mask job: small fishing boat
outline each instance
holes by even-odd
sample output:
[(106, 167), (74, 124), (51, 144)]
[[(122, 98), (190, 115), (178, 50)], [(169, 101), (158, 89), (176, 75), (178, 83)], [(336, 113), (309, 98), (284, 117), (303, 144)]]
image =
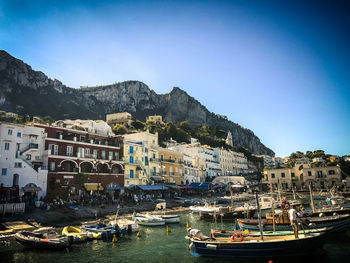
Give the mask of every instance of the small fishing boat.
[(80, 228), (71, 226), (67, 226), (63, 228), (62, 233), (64, 235), (69, 236), (73, 236), (74, 238), (74, 243), (78, 243), (94, 239), (98, 239), (102, 237), (102, 234), (100, 233), (96, 233), (90, 232)]
[(162, 214), (164, 215), (153, 215), (156, 216), (166, 221), (164, 222), (166, 223), (179, 223), (180, 221), (180, 216), (178, 215), (168, 215)]
[(122, 236), (126, 234), (126, 228), (122, 229), (123, 228), (120, 228), (118, 224), (116, 224), (112, 226), (108, 226), (102, 223), (100, 223), (96, 225), (84, 225), (82, 228), (87, 231), (89, 232), (96, 233), (100, 233), (102, 237), (103, 238), (108, 239), (112, 239), (114, 235), (119, 236), (117, 237)]
[[(243, 231), (231, 230), (216, 229), (212, 229), (210, 235), (211, 233), (211, 237), (216, 237), (214, 238), (221, 237), (231, 237), (236, 234), (238, 233), (243, 235), (244, 236), (253, 236), (258, 237), (262, 234), (261, 233), (260, 231), (248, 231), (247, 229)], [(263, 234), (265, 236), (277, 236), (292, 235), (295, 233), (291, 230), (288, 230), (284, 231), (264, 231)], [(332, 230), (332, 228), (314, 228), (316, 229), (312, 229), (300, 230), (299, 232), (303, 234), (328, 232)]]
[(130, 233), (134, 232), (138, 232), (139, 230), (139, 226), (136, 220), (132, 220), (125, 218), (117, 218), (117, 219), (110, 221), (110, 225), (115, 226), (113, 225), (117, 224), (119, 225), (121, 229), (126, 229), (126, 231)]
[(237, 235), (233, 237), (213, 238), (190, 238), (190, 243), (189, 248), (192, 249), (195, 254), (200, 256), (217, 257), (269, 257), (294, 255), (307, 254), (323, 246), (324, 240), (324, 233), (310, 233), (308, 234), (299, 234), (299, 238), (295, 238), (294, 235), (270, 236), (264, 236), (263, 240), (259, 237)]
[(161, 218), (152, 215), (146, 214), (136, 214), (131, 217), (140, 225), (149, 226), (158, 226), (165, 225), (165, 220)]
[(57, 233), (55, 232), (51, 232), (43, 234), (30, 232), (28, 231), (20, 231), (14, 235), (16, 241), (24, 246), (39, 249), (52, 249), (56, 250), (63, 249), (67, 248), (71, 246), (73, 242), (73, 238), (62, 235), (57, 235)]
[[(333, 232), (340, 232), (346, 230), (350, 225), (350, 217), (349, 213), (344, 215), (329, 216), (315, 217), (309, 217), (299, 218), (300, 222), (303, 229), (311, 229), (318, 228), (331, 227)], [(258, 223), (259, 225), (258, 219), (237, 219), (237, 222), (241, 231), (246, 229), (254, 231), (258, 231), (259, 229)], [(287, 215), (285, 214), (275, 218), (275, 231), (286, 231), (291, 230), (290, 222)], [(262, 221), (263, 231), (273, 231), (273, 219), (267, 215), (266, 219), (263, 219)]]

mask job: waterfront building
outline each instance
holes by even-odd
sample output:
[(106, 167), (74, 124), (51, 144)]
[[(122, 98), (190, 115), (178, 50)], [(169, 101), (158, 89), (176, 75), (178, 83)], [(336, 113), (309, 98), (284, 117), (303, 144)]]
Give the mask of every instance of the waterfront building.
[(174, 144), (171, 146), (169, 148), (180, 153), (189, 155), (196, 160), (196, 164), (199, 170), (199, 175), (201, 179), (201, 183), (207, 179), (212, 179), (219, 175), (221, 175), (221, 171), (219, 163), (215, 154), (212, 148), (208, 146), (202, 146), (197, 142), (190, 144)]
[(123, 147), (123, 140), (122, 136), (91, 133), (86, 131), (74, 129), (39, 124), (35, 124), (36, 127), (42, 128), (46, 131), (45, 146), (45, 150), (47, 150), (48, 177), (47, 190), (48, 195), (52, 198), (57, 196), (66, 197), (72, 194), (77, 194), (80, 188), (84, 187), (88, 191), (98, 191), (111, 186), (124, 186), (124, 167), (122, 145)]
[(336, 186), (342, 186), (342, 177), (340, 168), (337, 166), (313, 167), (306, 164), (299, 164), (291, 168), (265, 169), (263, 182), (277, 186), (278, 185), (285, 189), (291, 189), (292, 187), (298, 189), (303, 189), (307, 188), (309, 184), (312, 184), (313, 188), (320, 189), (326, 188), (330, 188), (335, 185)]
[(160, 174), (163, 179), (164, 182), (169, 183), (174, 183), (178, 185), (184, 184), (184, 166), (183, 162), (184, 158), (183, 154), (177, 152), (172, 150), (160, 147), (158, 149)]
[(224, 184), (226, 185), (230, 183), (234, 185), (240, 185), (244, 186), (248, 184), (248, 181), (242, 176), (217, 176), (212, 182), (212, 184)]
[(197, 183), (201, 182), (200, 178), (200, 174), (198, 165), (196, 159), (191, 156), (184, 154), (184, 181), (187, 185), (191, 183)]
[(106, 115), (106, 119), (107, 123), (111, 126), (115, 126), (113, 125), (119, 124), (127, 126), (130, 126), (132, 122), (132, 116), (130, 113), (126, 112), (121, 112), (119, 113), (108, 114)]
[(215, 148), (214, 151), (215, 156), (220, 165), (222, 175), (240, 175), (248, 173), (248, 161), (246, 157), (245, 157), (243, 153), (241, 153), (221, 148)]
[(143, 142), (136, 142), (127, 140), (124, 137), (124, 157), (125, 167), (124, 182), (125, 186), (136, 185), (145, 185), (149, 183), (149, 175), (148, 177), (149, 164), (148, 153), (146, 152), (146, 148)]
[(45, 162), (45, 129), (25, 125), (21, 125), (10, 123), (0, 123), (0, 173), (1, 171), (0, 180), (2, 187), (10, 187), (17, 188), (19, 196), (37, 197), (46, 197), (47, 177), (48, 172)]
[(148, 131), (144, 131), (144, 132), (129, 134), (124, 135), (125, 140), (133, 141), (142, 142), (145, 148), (144, 157), (148, 159), (148, 165), (146, 168), (147, 176), (149, 180), (151, 180), (152, 183), (163, 182), (163, 178), (160, 175), (160, 169), (158, 149), (158, 133), (153, 134)]

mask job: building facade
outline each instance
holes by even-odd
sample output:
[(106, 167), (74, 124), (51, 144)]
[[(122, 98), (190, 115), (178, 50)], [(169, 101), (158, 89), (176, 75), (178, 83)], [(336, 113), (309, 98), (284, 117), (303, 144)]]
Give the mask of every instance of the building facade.
[(9, 123), (0, 123), (0, 177), (0, 182), (3, 187), (14, 187), (18, 188), (20, 197), (27, 196), (40, 198), (46, 196), (47, 178), (47, 168), (44, 161), (45, 151), (45, 129), (24, 125), (20, 125)]
[(106, 116), (106, 121), (109, 125), (113, 126), (117, 124), (125, 125), (126, 126), (130, 126), (132, 122), (132, 116), (130, 113), (126, 112), (120, 112), (122, 113), (118, 113), (108, 114)]
[(184, 166), (183, 161), (184, 159), (183, 154), (164, 148), (158, 147), (159, 160), (160, 176), (162, 177), (164, 182), (169, 183), (174, 183), (178, 185), (184, 184)]
[(284, 189), (305, 189), (311, 184), (313, 188), (319, 189), (330, 188), (335, 185), (340, 187), (342, 184), (341, 169), (337, 166), (314, 167), (304, 164), (299, 164), (301, 165), (296, 165), (292, 168), (266, 169), (264, 172), (264, 182), (270, 184), (281, 187)]
[(37, 124), (34, 125), (37, 127), (43, 128), (46, 134), (45, 143), (45, 150), (47, 151), (48, 179), (47, 193), (52, 198), (56, 196), (66, 197), (77, 192), (77, 189), (85, 186), (86, 190), (101, 190), (112, 185), (124, 186), (124, 167), (122, 145), (123, 147), (123, 138), (120, 136), (113, 136), (91, 133), (84, 131), (60, 127)]
[(220, 165), (221, 173), (223, 175), (240, 175), (248, 173), (248, 161), (244, 154), (242, 153), (226, 150), (222, 148), (215, 148), (214, 151), (216, 158)]

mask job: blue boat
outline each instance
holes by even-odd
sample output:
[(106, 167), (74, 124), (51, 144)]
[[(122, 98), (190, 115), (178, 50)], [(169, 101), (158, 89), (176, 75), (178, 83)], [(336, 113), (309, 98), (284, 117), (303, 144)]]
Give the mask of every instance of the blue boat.
[(274, 236), (264, 236), (263, 240), (259, 237), (252, 237), (248, 236), (243, 238), (241, 236), (237, 238), (226, 237), (220, 238), (191, 238), (189, 248), (192, 249), (195, 255), (210, 257), (241, 257), (245, 258), (254, 257), (270, 257), (308, 254), (322, 247), (325, 240), (324, 233), (310, 233), (308, 234), (299, 234), (299, 238), (295, 238), (294, 235)]
[(97, 233), (101, 233), (102, 237), (103, 238), (108, 239), (112, 239), (115, 234), (117, 237), (124, 236), (126, 233), (126, 229), (121, 229), (118, 225), (114, 226), (108, 226), (102, 223), (100, 223), (96, 225), (83, 225), (85, 226), (81, 227), (87, 231)]

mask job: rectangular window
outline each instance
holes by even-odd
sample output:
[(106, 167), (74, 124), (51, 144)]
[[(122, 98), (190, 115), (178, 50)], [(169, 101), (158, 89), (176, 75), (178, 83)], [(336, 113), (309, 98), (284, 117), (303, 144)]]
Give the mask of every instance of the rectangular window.
[(130, 179), (134, 178), (134, 170), (132, 168), (130, 171)]
[(109, 153), (109, 160), (112, 160), (113, 158), (113, 152), (111, 150)]
[(308, 171), (308, 176), (312, 176), (312, 175), (311, 171)]
[(17, 168), (22, 168), (22, 163), (20, 162), (15, 162), (15, 163), (14, 167)]
[(50, 171), (54, 171), (55, 169), (55, 162), (50, 162)]
[(90, 154), (90, 148), (86, 148), (84, 149), (84, 153), (88, 158)]
[(98, 150), (94, 149), (93, 152), (93, 158), (95, 158), (96, 159), (98, 154)]
[(131, 154), (135, 153), (134, 152), (133, 146), (129, 146), (129, 153)]
[(281, 177), (285, 177), (285, 173), (281, 173)]
[(271, 175), (271, 178), (275, 178), (275, 174), (273, 172)]
[(77, 150), (77, 157), (79, 157), (83, 158), (84, 156), (84, 149), (80, 147), (78, 147)]
[(333, 170), (329, 170), (328, 173), (330, 175), (334, 175), (335, 173), (335, 171)]
[(295, 177), (295, 173), (293, 171), (291, 174), (291, 177)]
[(13, 131), (14, 130), (10, 129), (8, 131), (8, 135), (12, 135)]
[(148, 167), (149, 163), (148, 158), (149, 157), (145, 156), (145, 165), (147, 165)]
[(161, 158), (160, 158), (162, 162), (164, 159), (164, 157), (162, 153), (161, 155)]
[(106, 154), (105, 150), (102, 150), (101, 153), (101, 157), (102, 159), (106, 159)]
[(116, 160), (119, 160), (119, 152), (115, 152), (115, 156)]
[(31, 154), (26, 154), (26, 160), (31, 160)]
[(155, 159), (156, 157), (155, 153), (153, 153), (152, 158)]
[(85, 142), (85, 136), (80, 136), (80, 140), (81, 142)]
[(67, 156), (73, 156), (73, 147), (71, 146), (67, 146), (66, 152)]
[(132, 164), (134, 163), (134, 159), (133, 156), (129, 156), (129, 163)]
[(6, 142), (5, 143), (5, 150), (9, 150), (10, 146), (10, 143)]
[(17, 132), (17, 137), (21, 137), (21, 132)]
[(323, 175), (322, 171), (317, 171), (317, 174), (318, 178), (321, 178)]
[(5, 176), (7, 175), (7, 168), (2, 168), (2, 175)]

